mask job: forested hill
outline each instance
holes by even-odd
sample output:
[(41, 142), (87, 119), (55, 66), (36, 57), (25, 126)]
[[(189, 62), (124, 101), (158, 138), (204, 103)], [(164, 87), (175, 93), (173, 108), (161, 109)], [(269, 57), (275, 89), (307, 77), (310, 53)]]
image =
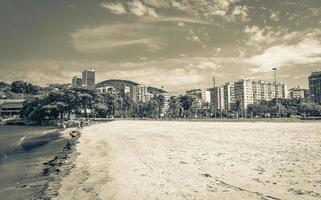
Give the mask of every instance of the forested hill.
[[(116, 88), (117, 90), (121, 90), (125, 87), (123, 86), (127, 86), (129, 87), (139, 85), (139, 83), (133, 81), (127, 80), (114, 79), (110, 79), (101, 82), (95, 85), (98, 87), (107, 86), (112, 86)], [(160, 93), (167, 92), (163, 90), (158, 88), (152, 87), (148, 87), (148, 92), (150, 92), (154, 94), (158, 94)]]

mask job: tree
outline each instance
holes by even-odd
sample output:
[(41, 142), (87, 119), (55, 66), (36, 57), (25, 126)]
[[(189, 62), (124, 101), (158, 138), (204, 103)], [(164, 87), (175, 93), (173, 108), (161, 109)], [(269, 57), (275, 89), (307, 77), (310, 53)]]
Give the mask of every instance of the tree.
[(185, 95), (184, 96), (180, 96), (179, 98), (183, 109), (184, 111), (184, 115), (185, 119), (190, 113), (190, 111), (192, 104), (192, 100), (189, 96)]
[(160, 116), (163, 110), (165, 103), (165, 97), (162, 95), (157, 95), (159, 96), (155, 96), (157, 97), (155, 98), (159, 107), (158, 110), (158, 115)]
[(92, 95), (91, 95), (87, 93), (82, 93), (78, 95), (80, 99), (80, 103), (81, 107), (84, 111), (86, 119), (88, 117), (87, 114), (87, 109), (91, 109), (93, 105), (94, 104)]
[(179, 98), (175, 97), (171, 97), (169, 101), (169, 108), (171, 116), (172, 117), (176, 118), (181, 116), (182, 111), (183, 109), (182, 104)]
[(12, 82), (11, 87), (11, 91), (17, 93), (36, 94), (38, 90), (38, 87), (35, 86), (30, 83), (19, 80), (17, 81)]
[(268, 109), (265, 105), (257, 104), (249, 104), (247, 107), (248, 113), (251, 114), (252, 118), (253, 117), (257, 116), (264, 117), (265, 113), (269, 112), (268, 111)]
[(239, 118), (239, 114), (241, 110), (241, 100), (240, 99), (236, 99), (235, 104), (235, 109), (237, 117), (238, 118)]
[(106, 105), (102, 103), (96, 103), (94, 107), (97, 114), (97, 117), (103, 118), (107, 117), (108, 113), (108, 109), (107, 105)]

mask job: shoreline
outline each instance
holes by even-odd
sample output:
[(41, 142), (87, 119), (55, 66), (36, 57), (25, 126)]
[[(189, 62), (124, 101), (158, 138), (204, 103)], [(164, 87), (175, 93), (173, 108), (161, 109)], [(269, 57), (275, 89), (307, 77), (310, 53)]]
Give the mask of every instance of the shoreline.
[[(56, 198), (59, 194), (59, 190), (62, 186), (61, 184), (65, 177), (67, 177), (72, 171), (75, 166), (75, 162), (80, 153), (77, 150), (77, 145), (79, 142), (83, 128), (82, 129), (72, 128), (68, 128), (61, 132), (63, 137), (69, 137), (67, 140), (67, 144), (63, 148), (63, 150), (57, 153), (52, 159), (47, 161), (43, 163), (44, 167), (43, 169), (42, 176), (46, 178), (45, 187), (40, 191), (34, 195), (33, 199), (39, 199), (43, 200), (52, 199)], [(109, 120), (99, 121), (91, 120), (93, 122), (83, 127), (88, 127), (96, 124), (109, 122), (113, 120)]]
[(74, 166), (74, 160), (77, 158), (78, 154), (76, 150), (76, 145), (81, 135), (80, 131), (74, 128), (68, 128), (61, 132), (62, 137), (67, 137), (67, 143), (60, 152), (58, 152), (49, 160), (43, 163), (43, 167), (42, 176), (46, 183), (43, 183), (44, 188), (42, 189), (33, 196), (34, 199), (51, 199), (58, 195), (58, 192), (61, 185), (60, 184), (64, 177), (68, 175)]
[(313, 122), (318, 123), (316, 122), (321, 122), (321, 120), (307, 120), (296, 118), (252, 118), (254, 119), (248, 118), (230, 119), (222, 118), (224, 119), (214, 118), (203, 118), (196, 119), (198, 118), (184, 119), (185, 118), (177, 119), (172, 119), (166, 118), (162, 119), (144, 118), (116, 118), (113, 120), (118, 121), (122, 121), (120, 120), (129, 121), (161, 121), (190, 122), (250, 122), (254, 123), (259, 122), (278, 123), (295, 123), (299, 122), (303, 123), (308, 122)]

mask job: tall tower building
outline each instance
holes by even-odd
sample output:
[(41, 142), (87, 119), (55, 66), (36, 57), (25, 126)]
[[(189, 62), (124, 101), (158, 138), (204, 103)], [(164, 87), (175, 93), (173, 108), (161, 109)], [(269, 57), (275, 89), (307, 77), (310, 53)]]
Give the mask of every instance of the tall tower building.
[(240, 108), (243, 113), (246, 114), (247, 106), (254, 103), (253, 96), (253, 85), (251, 80), (240, 80), (236, 82), (234, 82), (235, 92), (235, 102), (240, 105)]
[(216, 111), (223, 111), (224, 109), (225, 104), (224, 103), (224, 87), (214, 87), (210, 89), (210, 95), (211, 99), (210, 101)]
[(78, 75), (76, 77), (75, 75), (72, 79), (72, 87), (75, 87), (73, 88), (78, 87), (82, 87), (82, 77)]
[(224, 88), (224, 106), (225, 110), (230, 111), (228, 110), (232, 110), (235, 104), (235, 94), (234, 83), (227, 83), (223, 86)]
[(95, 70), (93, 69), (88, 69), (90, 68), (86, 69), (82, 72), (82, 83), (83, 87), (90, 88), (92, 89), (95, 88)]
[(309, 84), (310, 96), (310, 100), (316, 103), (321, 103), (321, 71), (317, 71), (319, 72), (312, 72), (310, 76), (309, 77)]

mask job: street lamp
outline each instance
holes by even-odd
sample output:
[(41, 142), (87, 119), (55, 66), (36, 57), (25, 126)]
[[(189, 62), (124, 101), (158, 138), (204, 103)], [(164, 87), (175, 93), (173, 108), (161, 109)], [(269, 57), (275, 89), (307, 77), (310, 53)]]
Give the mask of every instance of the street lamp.
[(278, 97), (277, 82), (277, 68), (272, 68), (272, 70), (274, 73), (274, 80), (275, 94), (275, 106), (277, 107), (278, 111), (277, 115), (279, 115), (279, 111), (277, 99)]

